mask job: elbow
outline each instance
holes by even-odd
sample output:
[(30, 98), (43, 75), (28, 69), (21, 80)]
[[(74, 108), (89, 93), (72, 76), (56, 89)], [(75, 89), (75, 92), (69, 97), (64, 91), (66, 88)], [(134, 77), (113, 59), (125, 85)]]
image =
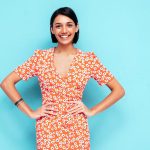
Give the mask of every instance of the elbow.
[(12, 81), (11, 83), (6, 77), (0, 84), (1, 89), (5, 91), (6, 90), (8, 89), (10, 85), (13, 85)]
[(4, 90), (6, 88), (7, 84), (6, 82), (8, 81), (4, 80), (0, 83), (0, 88)]
[(120, 89), (120, 92), (119, 92), (122, 98), (125, 94), (125, 90), (122, 86)]
[(123, 97), (125, 94), (125, 89), (121, 86), (117, 86), (119, 87), (114, 88), (112, 91), (116, 94), (119, 99)]

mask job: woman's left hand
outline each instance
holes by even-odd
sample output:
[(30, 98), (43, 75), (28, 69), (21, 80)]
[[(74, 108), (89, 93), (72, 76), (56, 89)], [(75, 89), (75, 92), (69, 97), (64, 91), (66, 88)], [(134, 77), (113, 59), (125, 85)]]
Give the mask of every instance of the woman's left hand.
[(92, 110), (90, 109), (85, 105), (84, 104), (82, 101), (69, 101), (66, 103), (71, 103), (78, 104), (76, 105), (70, 109), (66, 111), (69, 113), (74, 114), (82, 113), (82, 112), (88, 117), (94, 116), (93, 115)]

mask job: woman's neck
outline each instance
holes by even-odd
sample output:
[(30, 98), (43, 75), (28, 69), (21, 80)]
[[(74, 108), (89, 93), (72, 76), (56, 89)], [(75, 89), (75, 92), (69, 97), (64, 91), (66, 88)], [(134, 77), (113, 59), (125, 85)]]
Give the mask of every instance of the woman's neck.
[(65, 54), (66, 55), (75, 54), (77, 50), (76, 49), (73, 44), (67, 45), (61, 45), (59, 43), (55, 49), (55, 52), (58, 53)]

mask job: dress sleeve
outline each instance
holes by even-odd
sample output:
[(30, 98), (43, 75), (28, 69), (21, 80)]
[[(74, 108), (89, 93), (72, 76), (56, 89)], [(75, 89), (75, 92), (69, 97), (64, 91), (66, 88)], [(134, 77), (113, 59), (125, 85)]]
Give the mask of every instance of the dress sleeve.
[(27, 59), (24, 63), (20, 65), (16, 68), (15, 67), (14, 72), (16, 72), (23, 80), (27, 80), (32, 77), (37, 76), (38, 72), (38, 68), (39, 62), (38, 64), (40, 57), (40, 50), (35, 50), (33, 55)]
[(95, 79), (98, 83), (99, 85), (103, 85), (106, 84), (111, 81), (114, 77), (112, 73), (101, 63), (99, 59), (95, 54), (94, 52), (91, 52), (91, 59), (92, 61), (90, 69), (91, 71), (91, 77)]

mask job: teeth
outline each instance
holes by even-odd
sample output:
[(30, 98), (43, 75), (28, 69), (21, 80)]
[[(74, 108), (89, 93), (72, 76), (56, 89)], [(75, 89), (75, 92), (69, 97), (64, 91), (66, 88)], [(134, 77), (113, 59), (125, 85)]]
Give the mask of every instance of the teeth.
[(63, 38), (67, 38), (69, 36), (60, 36)]

